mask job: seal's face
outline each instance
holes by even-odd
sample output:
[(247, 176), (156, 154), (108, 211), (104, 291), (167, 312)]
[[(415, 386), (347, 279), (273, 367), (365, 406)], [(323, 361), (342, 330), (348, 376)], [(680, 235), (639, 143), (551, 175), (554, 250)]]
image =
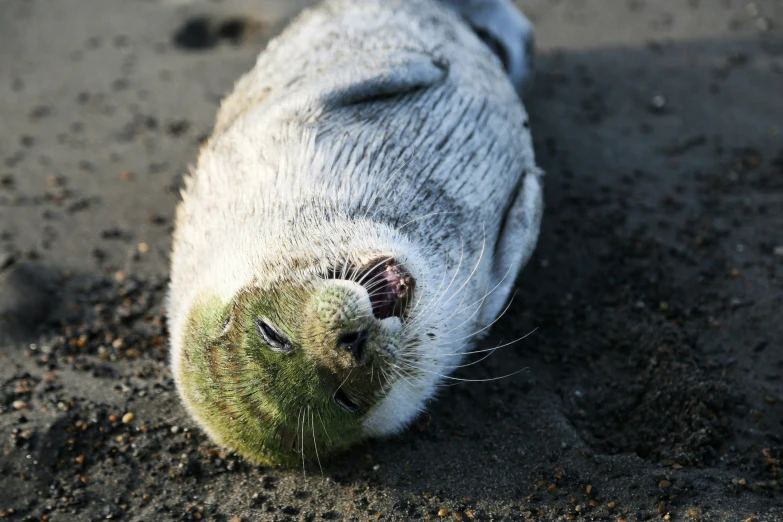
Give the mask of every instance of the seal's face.
[(180, 381), (182, 391), (195, 414), (218, 442), (253, 460), (270, 464), (291, 464), (304, 459), (313, 459), (349, 445), (363, 437), (362, 424), (367, 414), (389, 391), (392, 368), (401, 348), (401, 335), (414, 288), (413, 278), (390, 257), (383, 257), (357, 269), (349, 266), (338, 267), (307, 282), (286, 277), (265, 287), (263, 282), (243, 288), (228, 304), (215, 297), (204, 297), (192, 306), (184, 332)]

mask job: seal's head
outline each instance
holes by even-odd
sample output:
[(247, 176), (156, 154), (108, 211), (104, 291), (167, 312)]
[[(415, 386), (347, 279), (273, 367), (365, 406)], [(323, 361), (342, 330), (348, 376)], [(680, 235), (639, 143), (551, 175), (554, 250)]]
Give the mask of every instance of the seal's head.
[(183, 328), (181, 340), (180, 389), (189, 407), (216, 441), (257, 462), (288, 465), (304, 460), (312, 460), (349, 445), (364, 437), (363, 419), (390, 390), (389, 378), (403, 341), (404, 322), (415, 294), (415, 279), (391, 256), (377, 256), (361, 266), (337, 266), (304, 281), (299, 277), (285, 276), (244, 286), (228, 303), (215, 296), (202, 296), (194, 302)]

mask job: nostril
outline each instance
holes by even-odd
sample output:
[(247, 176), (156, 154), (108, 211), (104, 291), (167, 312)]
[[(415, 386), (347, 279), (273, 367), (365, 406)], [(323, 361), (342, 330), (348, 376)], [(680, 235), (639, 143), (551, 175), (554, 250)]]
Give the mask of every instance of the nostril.
[(360, 363), (364, 361), (368, 336), (367, 330), (363, 330), (356, 332), (352, 332), (341, 335), (338, 339), (338, 347), (351, 353), (355, 360)]
[(353, 332), (351, 333), (343, 334), (337, 341), (342, 345), (351, 345), (359, 339), (360, 332)]

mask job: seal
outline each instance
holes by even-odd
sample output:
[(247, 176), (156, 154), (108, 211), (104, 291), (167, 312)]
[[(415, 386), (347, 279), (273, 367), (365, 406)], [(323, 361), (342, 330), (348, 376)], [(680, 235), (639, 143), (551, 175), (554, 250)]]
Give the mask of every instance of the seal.
[(261, 53), (254, 68), (239, 80), (218, 111), (216, 124), (185, 184), (174, 230), (168, 310), (173, 375), (186, 408), (215, 442), (259, 464), (286, 465), (323, 459), (367, 437), (395, 434), (411, 422), (456, 367), (506, 307), (517, 274), (534, 250), (542, 215), (542, 174), (535, 163), (527, 116), (520, 97), (529, 78), (532, 27), (508, 0), (329, 0), (303, 13)]

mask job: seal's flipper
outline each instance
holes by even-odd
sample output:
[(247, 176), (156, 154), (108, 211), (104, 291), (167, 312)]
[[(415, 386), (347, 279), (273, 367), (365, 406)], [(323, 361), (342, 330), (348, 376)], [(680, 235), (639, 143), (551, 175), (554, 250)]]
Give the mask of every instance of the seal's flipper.
[[(514, 279), (532, 255), (538, 237), (543, 211), (542, 180), (543, 172), (536, 168), (524, 176), (518, 190), (504, 216), (502, 224), (494, 249), (492, 273), (493, 286), (503, 280)], [(513, 284), (499, 285), (497, 290), (489, 294), (482, 307), (480, 324), (487, 325), (495, 320), (507, 303)], [(506, 289), (505, 293), (500, 289)]]
[(282, 121), (287, 120), (310, 121), (325, 113), (343, 107), (372, 102), (426, 88), (443, 81), (449, 73), (449, 63), (445, 58), (431, 54), (424, 49), (385, 49), (375, 52), (358, 52), (339, 61), (320, 71), (316, 81), (308, 77), (294, 80), (288, 85), (289, 89), (281, 90), (269, 96), (256, 106), (247, 111), (251, 118), (264, 118), (268, 121)]
[(453, 8), (465, 18), (477, 34), (493, 51), (501, 60), (518, 93), (522, 96), (529, 89), (533, 75), (534, 45), (534, 32), (532, 23), (515, 7), (511, 0), (440, 0), (445, 4)]

